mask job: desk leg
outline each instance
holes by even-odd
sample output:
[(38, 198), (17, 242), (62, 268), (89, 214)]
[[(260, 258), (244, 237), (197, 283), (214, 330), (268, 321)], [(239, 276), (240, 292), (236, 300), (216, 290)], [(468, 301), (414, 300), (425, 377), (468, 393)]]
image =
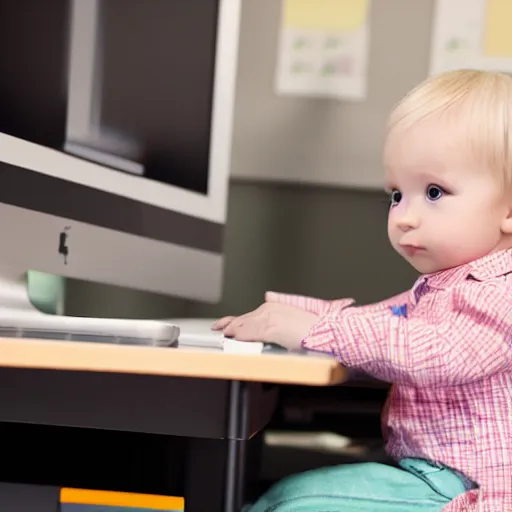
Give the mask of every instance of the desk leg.
[(228, 438), (223, 440), (201, 439), (190, 439), (186, 478), (186, 491), (185, 500), (186, 512), (240, 512), (244, 502), (245, 482), (247, 477), (246, 464), (246, 454), (249, 441), (244, 439), (248, 430), (249, 406), (249, 391), (246, 382), (230, 382), (230, 395), (228, 415)]

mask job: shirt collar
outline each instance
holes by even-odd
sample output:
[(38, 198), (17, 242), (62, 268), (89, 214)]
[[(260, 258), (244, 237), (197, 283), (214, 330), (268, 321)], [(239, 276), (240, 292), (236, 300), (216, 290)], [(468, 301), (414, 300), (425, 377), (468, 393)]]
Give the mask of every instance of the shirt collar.
[(440, 289), (444, 289), (464, 281), (470, 278), (474, 279), (478, 281), (483, 281), (504, 275), (512, 272), (512, 249), (507, 249), (490, 254), (479, 259), (457, 267), (435, 273), (422, 276), (418, 281), (420, 284), (426, 282), (430, 288)]

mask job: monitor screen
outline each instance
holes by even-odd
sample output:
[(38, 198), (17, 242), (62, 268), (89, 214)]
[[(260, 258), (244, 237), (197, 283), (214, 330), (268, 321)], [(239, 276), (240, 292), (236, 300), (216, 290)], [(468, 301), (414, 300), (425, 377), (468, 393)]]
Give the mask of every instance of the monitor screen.
[(218, 0), (78, 0), (2, 0), (0, 23), (0, 131), (28, 141), (47, 146), (114, 169), (202, 194), (208, 194), (214, 70), (215, 66)]

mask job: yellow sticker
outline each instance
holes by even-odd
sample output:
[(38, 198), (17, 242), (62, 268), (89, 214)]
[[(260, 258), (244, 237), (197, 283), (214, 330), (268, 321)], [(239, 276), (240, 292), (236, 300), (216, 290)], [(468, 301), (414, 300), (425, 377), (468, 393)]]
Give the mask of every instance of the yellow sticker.
[(369, 4), (369, 0), (285, 0), (284, 5), (284, 26), (303, 29), (343, 31), (350, 31), (358, 29), (365, 22), (368, 15)]
[(484, 54), (488, 57), (512, 57), (512, 33), (511, 29), (512, 13), (512, 0), (487, 0), (487, 9), (484, 30)]

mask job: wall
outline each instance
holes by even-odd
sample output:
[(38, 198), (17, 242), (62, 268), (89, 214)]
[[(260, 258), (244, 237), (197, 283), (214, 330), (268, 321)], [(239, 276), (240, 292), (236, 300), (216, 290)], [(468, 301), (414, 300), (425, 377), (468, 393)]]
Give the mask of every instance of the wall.
[(243, 6), (238, 71), (238, 81), (233, 154), (233, 176), (251, 178), (260, 177), (327, 184), (360, 185), (379, 189), (382, 185), (381, 152), (386, 120), (391, 108), (402, 95), (427, 76), (430, 47), (430, 35), (434, 6), (433, 0), (373, 0), (370, 17), (371, 28), (368, 85), (368, 98), (361, 102), (348, 102), (275, 95), (275, 73), (278, 47), (281, 0), (242, 0)]
[(324, 187), (251, 181), (255, 176), (285, 174), (306, 176), (320, 168), (326, 177), (344, 173), (348, 176), (370, 177), (371, 182), (381, 171), (380, 156), (385, 119), (391, 107), (404, 92), (427, 76), (433, 0), (374, 0), (371, 18), (372, 27), (369, 78), (369, 98), (361, 103), (279, 97), (274, 94), (274, 79), (280, 2), (276, 0), (242, 0), (243, 5), (232, 162), (234, 179), (231, 185), (226, 241), (226, 268), (224, 297), (221, 304), (210, 306), (102, 285), (73, 281), (68, 284), (67, 314), (98, 316), (156, 317), (209, 316), (243, 312), (258, 305), (266, 289), (302, 293), (325, 297), (353, 296), (362, 302), (377, 300), (409, 286), (416, 274), (390, 249), (385, 230), (386, 198), (381, 192), (337, 187)]

